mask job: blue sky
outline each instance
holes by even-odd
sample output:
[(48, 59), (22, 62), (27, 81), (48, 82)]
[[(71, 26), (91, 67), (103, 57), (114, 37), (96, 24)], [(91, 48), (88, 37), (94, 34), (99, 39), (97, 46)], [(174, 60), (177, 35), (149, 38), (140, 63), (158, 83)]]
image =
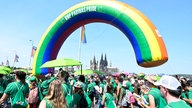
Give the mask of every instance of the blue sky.
[[(147, 74), (160, 73), (172, 74), (179, 73), (191, 73), (192, 69), (191, 63), (192, 59), (191, 55), (192, 55), (191, 41), (192, 41), (191, 31), (192, 27), (192, 11), (191, 0), (180, 1), (170, 0), (152, 0), (154, 1), (146, 0), (120, 0), (134, 7), (140, 11), (151, 20), (152, 23), (156, 26), (163, 38), (168, 52), (169, 60), (164, 64), (160, 66), (152, 68), (144, 68), (137, 65), (135, 55), (132, 47), (129, 41), (124, 34), (114, 27), (110, 25), (103, 23), (92, 23), (86, 25), (86, 32), (87, 44), (83, 44), (81, 47), (81, 61), (83, 64), (83, 68), (89, 68), (89, 63), (91, 59), (95, 56), (97, 60), (100, 60), (102, 53), (107, 55), (108, 62), (112, 62), (112, 67), (118, 67), (121, 71), (130, 72), (134, 72), (138, 73), (143, 72)], [(15, 52), (20, 57), (19, 62), (14, 64), (14, 66), (20, 67), (24, 67), (29, 65), (32, 43), (28, 40), (33, 40), (34, 45), (37, 46), (43, 34), (50, 24), (54, 21), (56, 17), (69, 8), (74, 5), (84, 1), (84, 0), (34, 0), (30, 1), (24, 0), (5, 0), (1, 1), (0, 8), (0, 36), (1, 40), (0, 45), (0, 61), (5, 63), (8, 58), (11, 66), (13, 65), (13, 61)], [(78, 59), (78, 51), (79, 43), (80, 29), (75, 30), (64, 43), (58, 55), (58, 58), (69, 58)]]

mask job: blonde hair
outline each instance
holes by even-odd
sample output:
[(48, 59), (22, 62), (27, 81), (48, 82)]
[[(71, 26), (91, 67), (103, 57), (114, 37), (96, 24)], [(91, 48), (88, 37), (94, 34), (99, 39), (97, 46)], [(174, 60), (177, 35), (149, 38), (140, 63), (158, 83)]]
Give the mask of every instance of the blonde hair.
[(47, 95), (45, 97), (48, 101), (49, 99), (49, 101), (54, 108), (68, 108), (68, 106), (66, 100), (64, 96), (64, 92), (62, 88), (62, 84), (60, 80), (56, 79), (57, 80), (54, 80), (50, 83)]
[(149, 92), (150, 90), (150, 88), (149, 87), (145, 85), (141, 85), (140, 88), (142, 90), (145, 92)]

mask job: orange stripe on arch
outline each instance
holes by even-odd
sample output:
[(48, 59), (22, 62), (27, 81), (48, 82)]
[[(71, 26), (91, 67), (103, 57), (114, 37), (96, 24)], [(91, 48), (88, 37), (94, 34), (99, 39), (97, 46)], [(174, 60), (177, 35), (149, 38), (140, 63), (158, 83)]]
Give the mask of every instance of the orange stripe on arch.
[(121, 2), (122, 5), (127, 6), (133, 10), (135, 11), (133, 12), (135, 12), (143, 18), (150, 27), (153, 33), (156, 38), (160, 49), (162, 60), (166, 60), (167, 62), (168, 56), (165, 45), (161, 36), (158, 32), (157, 28), (155, 27), (147, 17), (138, 10), (126, 4), (122, 3)]

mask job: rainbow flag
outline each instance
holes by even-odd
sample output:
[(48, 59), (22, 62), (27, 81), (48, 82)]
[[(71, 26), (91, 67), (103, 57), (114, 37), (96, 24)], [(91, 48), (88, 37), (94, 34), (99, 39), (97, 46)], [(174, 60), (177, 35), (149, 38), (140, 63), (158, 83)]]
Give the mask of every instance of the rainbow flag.
[(35, 52), (37, 48), (38, 47), (33, 46), (32, 49), (31, 53), (31, 57), (34, 57)]
[(20, 62), (18, 61), (19, 57), (16, 53), (15, 55), (14, 62)]
[(85, 27), (83, 25), (81, 28), (81, 43), (87, 43), (85, 32)]

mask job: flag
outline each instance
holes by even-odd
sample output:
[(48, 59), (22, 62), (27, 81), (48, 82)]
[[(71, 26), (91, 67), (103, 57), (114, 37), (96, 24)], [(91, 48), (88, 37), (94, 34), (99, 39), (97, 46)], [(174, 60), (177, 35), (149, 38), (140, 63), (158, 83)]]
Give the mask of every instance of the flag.
[(82, 26), (81, 31), (81, 43), (87, 43), (85, 32), (85, 26)]
[(16, 53), (15, 55), (14, 62), (20, 62), (18, 61), (19, 57)]
[(7, 66), (9, 66), (9, 60), (7, 60), (6, 63)]
[(38, 47), (33, 46), (32, 49), (31, 53), (31, 57), (34, 57), (35, 52), (37, 48)]

